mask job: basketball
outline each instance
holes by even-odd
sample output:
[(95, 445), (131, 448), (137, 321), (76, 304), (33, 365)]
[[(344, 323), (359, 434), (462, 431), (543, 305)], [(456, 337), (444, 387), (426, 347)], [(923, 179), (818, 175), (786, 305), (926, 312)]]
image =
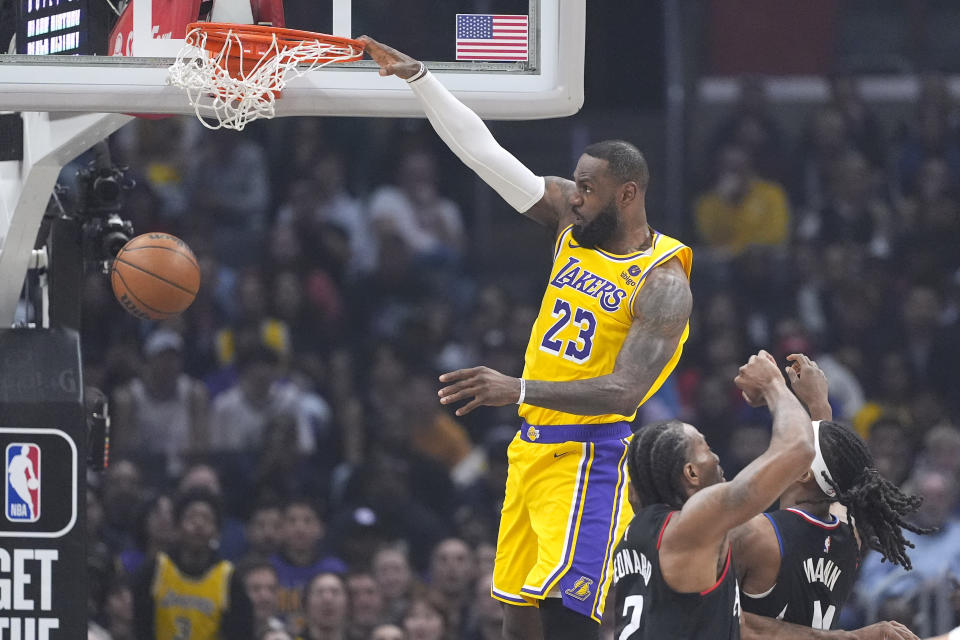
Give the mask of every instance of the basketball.
[(188, 246), (177, 237), (163, 233), (146, 233), (132, 239), (116, 254), (111, 271), (111, 285), (116, 298), (127, 311), (138, 318), (158, 320), (173, 317), (188, 308), (196, 296), (200, 283), (200, 269), (195, 256)]

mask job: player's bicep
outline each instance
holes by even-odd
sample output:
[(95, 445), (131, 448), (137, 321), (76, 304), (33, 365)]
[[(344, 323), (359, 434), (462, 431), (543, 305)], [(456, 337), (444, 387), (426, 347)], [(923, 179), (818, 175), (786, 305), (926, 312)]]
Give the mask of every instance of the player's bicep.
[(570, 199), (575, 186), (572, 181), (553, 176), (544, 177), (545, 183), (544, 196), (523, 214), (528, 217), (552, 230), (555, 236), (572, 221), (572, 212), (570, 208)]
[(638, 293), (634, 303), (634, 320), (617, 360), (615, 369), (636, 381), (643, 388), (643, 381), (647, 382), (646, 388), (655, 381), (674, 353), (687, 325), (692, 308), (692, 295), (687, 277), (680, 262), (674, 258), (664, 265), (653, 270), (648, 276), (648, 280)]

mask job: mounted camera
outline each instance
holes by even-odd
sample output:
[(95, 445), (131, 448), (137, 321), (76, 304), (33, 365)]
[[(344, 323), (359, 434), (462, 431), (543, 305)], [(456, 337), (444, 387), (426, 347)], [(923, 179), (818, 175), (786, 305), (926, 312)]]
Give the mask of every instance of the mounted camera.
[(123, 192), (132, 189), (135, 185), (134, 180), (127, 176), (128, 168), (113, 164), (106, 143), (100, 142), (94, 148), (95, 158), (84, 168), (77, 172), (77, 212), (83, 220), (84, 257), (105, 264), (109, 263), (134, 234), (133, 225), (128, 221), (123, 219), (120, 214), (123, 202)]

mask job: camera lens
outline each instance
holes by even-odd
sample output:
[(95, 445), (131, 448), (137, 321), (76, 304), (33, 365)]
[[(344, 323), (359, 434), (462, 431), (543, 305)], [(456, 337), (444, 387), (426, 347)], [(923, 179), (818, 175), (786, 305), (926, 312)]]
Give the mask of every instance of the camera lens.
[(101, 243), (103, 253), (111, 258), (115, 257), (123, 247), (130, 239), (129, 235), (121, 231), (110, 231), (103, 235)]
[(93, 184), (93, 191), (97, 199), (102, 203), (113, 203), (119, 198), (121, 191), (121, 185), (114, 176), (101, 176), (96, 178)]

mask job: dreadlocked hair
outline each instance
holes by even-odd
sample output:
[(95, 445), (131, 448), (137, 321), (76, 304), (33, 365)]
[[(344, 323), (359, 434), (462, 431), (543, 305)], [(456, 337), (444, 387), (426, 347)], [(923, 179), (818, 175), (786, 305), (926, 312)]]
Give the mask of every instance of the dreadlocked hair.
[(913, 567), (905, 549), (915, 547), (903, 535), (903, 528), (918, 534), (930, 533), (934, 529), (925, 529), (912, 524), (903, 518), (916, 511), (922, 502), (922, 497), (905, 494), (894, 484), (882, 476), (875, 467), (874, 460), (865, 442), (850, 429), (834, 422), (822, 421), (820, 427), (820, 442), (822, 454), (832, 477), (826, 479), (836, 492), (836, 500), (846, 508), (863, 540), (868, 546), (881, 553), (882, 559), (901, 566), (908, 570)]
[(630, 442), (628, 457), (628, 474), (643, 507), (661, 503), (677, 509), (682, 508), (685, 498), (681, 480), (683, 467), (687, 458), (687, 440), (683, 428), (683, 423), (677, 420), (670, 420), (646, 425)]

